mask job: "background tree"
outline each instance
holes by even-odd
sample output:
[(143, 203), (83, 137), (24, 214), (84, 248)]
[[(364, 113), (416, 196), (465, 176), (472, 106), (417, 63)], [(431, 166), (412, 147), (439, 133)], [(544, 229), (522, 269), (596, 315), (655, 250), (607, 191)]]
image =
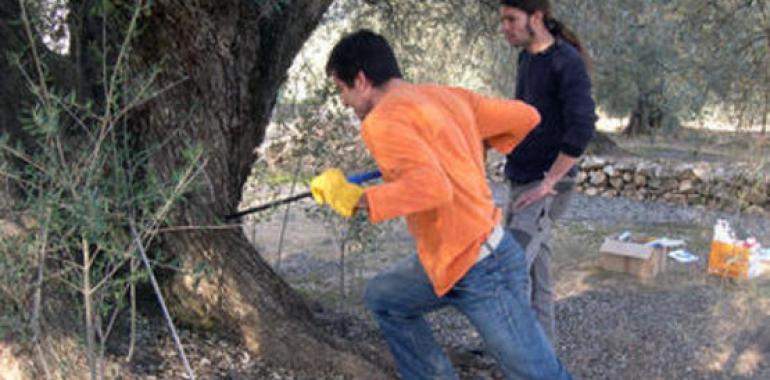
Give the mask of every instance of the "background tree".
[(679, 0), (667, 2), (614, 0), (605, 2), (600, 6), (589, 5), (584, 2), (567, 0), (555, 2), (560, 14), (569, 14), (569, 21), (586, 41), (594, 61), (595, 94), (600, 108), (611, 116), (630, 117), (625, 133), (632, 135), (656, 133), (661, 130), (673, 131), (683, 122), (691, 122), (702, 118), (705, 111), (728, 111), (724, 116), (743, 116), (741, 120), (759, 116), (755, 122), (766, 124), (767, 115), (768, 69), (768, 11), (766, 1), (700, 1)]
[(692, 69), (695, 75), (701, 79), (701, 89), (707, 93), (708, 101), (716, 111), (721, 111), (733, 117), (739, 129), (745, 129), (759, 124), (763, 133), (767, 132), (768, 116), (770, 112), (770, 4), (763, 0), (703, 2), (691, 1), (682, 1), (676, 12), (687, 14), (681, 20), (688, 30), (693, 32), (688, 36), (698, 48), (698, 53), (691, 56), (694, 61)]

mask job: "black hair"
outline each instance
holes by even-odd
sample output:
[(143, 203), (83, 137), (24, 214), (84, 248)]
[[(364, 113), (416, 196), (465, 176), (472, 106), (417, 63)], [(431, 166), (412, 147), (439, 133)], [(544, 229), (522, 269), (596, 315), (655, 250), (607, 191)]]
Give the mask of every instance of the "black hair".
[(393, 50), (385, 38), (367, 29), (361, 29), (342, 38), (334, 47), (331, 52), (326, 65), (326, 71), (328, 75), (333, 75), (349, 86), (353, 86), (355, 77), (359, 71), (363, 72), (372, 83), (376, 87), (394, 78), (403, 78)]

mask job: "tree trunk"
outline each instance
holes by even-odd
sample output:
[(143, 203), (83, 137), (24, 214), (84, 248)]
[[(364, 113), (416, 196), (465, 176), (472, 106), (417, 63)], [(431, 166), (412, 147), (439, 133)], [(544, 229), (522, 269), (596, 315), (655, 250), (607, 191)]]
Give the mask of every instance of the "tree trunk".
[(655, 100), (656, 96), (648, 94), (641, 94), (637, 100), (637, 104), (630, 117), (628, 125), (623, 133), (630, 136), (650, 135), (662, 128), (663, 120), (663, 111), (659, 105)]
[[(146, 146), (167, 141), (149, 165), (168, 180), (186, 163), (181, 159), (190, 143), (202, 143), (205, 154), (204, 183), (185, 198), (185, 206), (174, 215), (173, 222), (178, 225), (205, 226), (220, 224), (224, 215), (236, 211), (244, 184), (256, 158), (255, 149), (261, 144), (279, 89), (295, 56), (332, 0), (301, 0), (275, 3), (271, 8), (254, 1), (204, 1), (162, 0), (154, 3), (151, 15), (142, 23), (146, 29), (139, 39), (135, 67), (140, 70), (162, 64), (158, 87), (179, 84), (150, 104), (135, 121), (136, 130)], [(162, 249), (179, 257), (184, 270), (173, 283), (172, 292), (177, 303), (175, 316), (192, 324), (213, 322), (241, 337), (251, 351), (272, 362), (293, 367), (320, 371), (336, 369), (356, 378), (370, 378), (383, 371), (322, 334), (314, 324), (312, 314), (305, 301), (276, 274), (249, 243), (240, 227), (227, 230), (197, 230), (162, 235)], [(193, 273), (202, 263), (211, 273), (198, 280)]]
[[(243, 187), (256, 158), (255, 149), (261, 144), (279, 89), (296, 54), (314, 29), (332, 0), (255, 1), (251, 0), (156, 0), (139, 21), (140, 34), (134, 41), (129, 59), (131, 72), (141, 75), (149, 69), (159, 69), (155, 88), (167, 90), (130, 116), (130, 128), (139, 141), (138, 150), (162, 145), (146, 169), (169, 182), (187, 163), (183, 158), (190, 145), (202, 146), (205, 162), (201, 184), (186, 195), (183, 205), (173, 212), (170, 225), (199, 226), (222, 225), (223, 215), (234, 212), (240, 201)], [(229, 229), (198, 229), (163, 234), (159, 244), (164, 253), (177, 257), (183, 269), (169, 284), (175, 318), (195, 326), (208, 321), (242, 339), (248, 349), (266, 361), (312, 373), (332, 370), (352, 378), (387, 378), (390, 371), (382, 358), (370, 348), (337, 340), (321, 331), (304, 299), (276, 274), (249, 243), (240, 226)], [(98, 107), (104, 98), (99, 62), (86, 54), (96, 40), (101, 47), (101, 20), (91, 16), (93, 0), (71, 0), (72, 55), (66, 59), (73, 63), (51, 78), (61, 87), (75, 89), (80, 98), (92, 101)], [(17, 70), (10, 68), (6, 52), (26, 48), (26, 40), (18, 23), (18, 0), (0, 0), (0, 73), (0, 120), (3, 134), (23, 136), (18, 120), (20, 110), (27, 109), (32, 97)], [(104, 27), (110, 34), (106, 45), (113, 47), (120, 42), (124, 26), (110, 21)], [(200, 279), (195, 274), (201, 263), (208, 269)], [(115, 49), (107, 55), (114, 58)]]

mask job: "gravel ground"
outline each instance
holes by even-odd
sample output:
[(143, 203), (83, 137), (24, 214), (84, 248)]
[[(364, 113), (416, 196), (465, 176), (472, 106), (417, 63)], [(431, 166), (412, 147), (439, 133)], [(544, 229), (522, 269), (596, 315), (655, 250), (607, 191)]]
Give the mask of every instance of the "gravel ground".
[[(727, 219), (735, 229), (749, 236), (754, 236), (761, 240), (770, 238), (770, 220), (767, 215), (745, 215), (697, 207), (678, 206), (660, 202), (643, 202), (620, 198), (613, 198), (591, 197), (581, 194), (576, 194), (570, 207), (564, 215), (564, 219), (568, 221), (589, 221), (602, 225), (609, 225), (620, 222), (642, 225), (673, 224), (713, 226), (717, 219)], [(770, 243), (769, 239), (765, 244)]]
[[(589, 379), (769, 379), (770, 375), (770, 282), (769, 276), (746, 282), (727, 281), (705, 275), (704, 248), (710, 238), (710, 226), (719, 218), (728, 219), (739, 230), (753, 235), (768, 245), (770, 222), (766, 217), (744, 216), (706, 209), (620, 199), (593, 197), (577, 194), (555, 233), (554, 252), (559, 339), (555, 350), (576, 378)], [(330, 332), (350, 339), (382, 343), (376, 327), (360, 301), (360, 293), (367, 279), (396, 259), (410, 253), (411, 242), (402, 225), (396, 224), (382, 252), (346, 258), (345, 297), (341, 297), (339, 254), (326, 230), (305, 217), (300, 210), (290, 214), (280, 271), (293, 286), (326, 306), (318, 317)], [(605, 234), (624, 229), (658, 232), (684, 238), (700, 249), (701, 261), (693, 264), (679, 264), (669, 260), (668, 270), (651, 281), (644, 282), (628, 276), (601, 271), (596, 264), (598, 245)], [(336, 379), (332, 374), (299, 374), (283, 369), (271, 368), (245, 354), (241, 347), (212, 336), (186, 334), (185, 339), (196, 348), (192, 355), (199, 378), (226, 379)], [(429, 318), (438, 338), (457, 365), (463, 379), (500, 379), (491, 359), (485, 355), (479, 337), (464, 318), (452, 309), (432, 313)], [(277, 215), (247, 231), (270, 262), (275, 262), (275, 250), (283, 216)], [(169, 353), (161, 363), (134, 369), (148, 378), (181, 378), (181, 367), (174, 359), (173, 348), (167, 340), (162, 340), (158, 351)], [(505, 199), (505, 187), (494, 185), (495, 197), (500, 202)]]

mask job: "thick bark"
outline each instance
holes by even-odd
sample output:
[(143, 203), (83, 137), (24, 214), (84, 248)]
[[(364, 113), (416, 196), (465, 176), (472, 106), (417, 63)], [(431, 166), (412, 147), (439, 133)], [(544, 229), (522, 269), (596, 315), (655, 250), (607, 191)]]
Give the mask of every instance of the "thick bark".
[[(309, 0), (278, 2), (277, 8), (261, 8), (256, 1), (201, 1), (163, 0), (154, 2), (151, 15), (142, 21), (145, 29), (139, 39), (134, 65), (139, 70), (162, 64), (158, 87), (178, 84), (144, 109), (136, 125), (145, 146), (165, 141), (160, 153), (151, 161), (151, 169), (168, 179), (185, 164), (183, 152), (191, 142), (203, 144), (206, 160), (202, 185), (186, 197), (184, 206), (175, 214), (173, 222), (178, 225), (207, 226), (218, 224), (223, 216), (236, 210), (243, 186), (256, 158), (254, 150), (262, 141), (279, 88), (293, 59), (332, 0)], [(369, 362), (342, 349), (318, 331), (306, 302), (272, 270), (249, 243), (240, 228), (228, 230), (199, 230), (164, 234), (162, 238), (164, 251), (178, 256), (187, 274), (204, 262), (211, 275), (196, 280), (193, 274), (178, 276), (172, 290), (178, 302), (175, 315), (190, 323), (213, 322), (243, 338), (249, 349), (266, 359), (293, 367), (320, 371), (335, 368), (357, 378), (370, 378), (380, 370)]]
[[(222, 224), (223, 216), (236, 210), (244, 184), (256, 158), (255, 149), (262, 141), (279, 89), (295, 56), (320, 19), (332, 0), (259, 1), (248, 0), (156, 0), (139, 21), (140, 35), (135, 39), (130, 58), (130, 71), (138, 76), (150, 69), (158, 69), (156, 89), (168, 89), (152, 101), (143, 105), (128, 119), (139, 149), (162, 145), (146, 169), (169, 181), (186, 165), (185, 152), (190, 145), (198, 144), (203, 148), (205, 161), (201, 184), (185, 196), (184, 204), (174, 211), (170, 225), (207, 226)], [(380, 356), (363, 354), (362, 348), (338, 342), (320, 331), (305, 300), (272, 270), (249, 243), (239, 227), (231, 229), (202, 229), (162, 234), (160, 249), (168, 254), (177, 256), (184, 270), (169, 286), (175, 305), (175, 318), (193, 324), (209, 321), (241, 338), (250, 350), (266, 360), (311, 372), (333, 370), (344, 373), (353, 378), (384, 378)], [(125, 27), (118, 12), (102, 29), (101, 19), (91, 13), (94, 0), (72, 0), (70, 18), (72, 55), (66, 58), (51, 55), (51, 80), (55, 86), (74, 89), (80, 99), (90, 100), (98, 110), (104, 99), (100, 61), (92, 55), (94, 46), (101, 46), (102, 30), (106, 30), (107, 62), (112, 62)], [(17, 113), (33, 100), (17, 70), (11, 70), (5, 52), (24, 48), (26, 43), (18, 23), (18, 0), (0, 0), (0, 71), (0, 119), (3, 133), (22, 136)], [(196, 278), (196, 270), (203, 262), (208, 269), (202, 278)]]
[(623, 133), (630, 136), (649, 135), (661, 129), (663, 124), (663, 111), (658, 103), (656, 102), (657, 96), (650, 94), (641, 94), (638, 99), (635, 109), (633, 110), (629, 119), (629, 123)]

